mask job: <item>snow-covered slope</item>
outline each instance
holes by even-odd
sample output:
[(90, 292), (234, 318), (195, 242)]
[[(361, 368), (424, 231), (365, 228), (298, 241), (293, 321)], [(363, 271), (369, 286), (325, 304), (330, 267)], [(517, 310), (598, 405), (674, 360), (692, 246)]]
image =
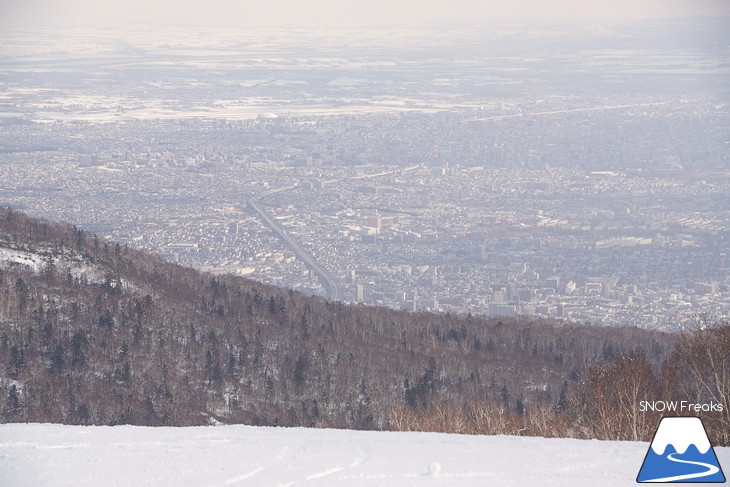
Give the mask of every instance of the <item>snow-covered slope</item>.
[[(18, 486), (213, 486), (245, 485), (254, 486), (334, 485), (341, 486), (451, 486), (455, 485), (486, 486), (635, 486), (635, 479), (648, 448), (648, 443), (595, 441), (496, 436), (492, 437), (418, 433), (366, 432), (294, 428), (290, 429), (238, 426), (198, 427), (194, 428), (89, 427), (0, 424), (0, 486)], [(721, 465), (730, 465), (730, 448), (715, 448)]]

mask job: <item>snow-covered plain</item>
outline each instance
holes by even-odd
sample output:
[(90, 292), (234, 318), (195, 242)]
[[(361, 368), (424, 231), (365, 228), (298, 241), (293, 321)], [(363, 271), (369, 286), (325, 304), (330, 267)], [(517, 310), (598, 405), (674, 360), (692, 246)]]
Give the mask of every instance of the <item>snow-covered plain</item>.
[[(562, 487), (635, 485), (635, 479), (648, 448), (648, 443), (498, 436), (493, 437), (419, 433), (369, 432), (319, 429), (222, 426), (189, 428), (93, 427), (29, 424), (0, 425), (0, 485), (5, 487), (26, 486), (221, 486), (238, 485), (261, 486), (293, 486), (297, 485), (342, 486), (558, 486)], [(730, 465), (730, 448), (714, 448), (721, 465)]]

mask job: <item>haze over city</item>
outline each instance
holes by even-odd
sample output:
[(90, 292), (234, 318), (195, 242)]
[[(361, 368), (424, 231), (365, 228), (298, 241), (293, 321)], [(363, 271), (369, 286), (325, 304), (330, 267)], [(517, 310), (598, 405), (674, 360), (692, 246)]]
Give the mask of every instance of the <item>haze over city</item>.
[(89, 0), (69, 0), (61, 2), (42, 0), (8, 0), (0, 8), (0, 22), (6, 26), (44, 24), (83, 26), (134, 23), (152, 23), (172, 25), (216, 25), (332, 27), (392, 24), (408, 25), (426, 22), (436, 23), (485, 22), (508, 20), (644, 19), (649, 18), (684, 18), (694, 16), (730, 16), (730, 6), (723, 0), (649, 0), (638, 2), (627, 0), (608, 1), (602, 0), (581, 1), (575, 0), (558, 0), (547, 2), (536, 0), (523, 0), (510, 2), (457, 0), (453, 2), (402, 0), (395, 2), (376, 0), (367, 2), (320, 0), (304, 2), (281, 0), (266, 2), (218, 0), (203, 2), (195, 0), (161, 0), (147, 1), (139, 0), (96, 2)]
[[(120, 484), (220, 484), (428, 485), (583, 485), (587, 479), (613, 485), (632, 483), (667, 404), (691, 404), (708, 438), (664, 441), (645, 478), (722, 476), (718, 462), (730, 458), (730, 105), (730, 4), (724, 0), (502, 1), (371, 1), (7, 0), (0, 2), (0, 424), (0, 455), (0, 485), (91, 484), (112, 477)], [(702, 458), (668, 449), (700, 442)], [(157, 429), (118, 425), (186, 427)]]
[[(727, 314), (728, 150), (727, 79), (728, 32), (724, 17), (672, 18), (683, 13), (722, 13), (722, 3), (634, 3), (594, 3), (588, 11), (562, 1), (548, 10), (526, 2), (507, 9), (484, 3), (473, 16), (515, 17), (525, 7), (544, 20), (454, 24), (336, 29), (302, 23), (292, 28), (176, 27), (176, 16), (197, 14), (200, 7), (180, 8), (158, 18), (153, 2), (140, 19), (171, 21), (167, 26), (125, 24), (113, 29), (95, 27), (15, 28), (3, 32), (4, 201), (36, 215), (71, 221), (204, 270), (242, 274), (263, 281), (352, 302), (439, 311), (538, 315), (580, 321), (675, 329), (699, 313)], [(65, 5), (87, 22), (108, 20), (82, 1)], [(141, 3), (110, 4), (117, 21), (142, 10)], [(393, 21), (404, 13), (370, 3), (367, 7)], [(661, 11), (663, 19), (625, 20)], [(420, 12), (435, 14), (443, 8), (427, 3)], [(205, 11), (221, 12), (224, 5), (215, 3)], [(575, 19), (595, 12), (601, 19)], [(349, 9), (350, 18), (368, 20)], [(316, 2), (312, 13), (327, 6)]]

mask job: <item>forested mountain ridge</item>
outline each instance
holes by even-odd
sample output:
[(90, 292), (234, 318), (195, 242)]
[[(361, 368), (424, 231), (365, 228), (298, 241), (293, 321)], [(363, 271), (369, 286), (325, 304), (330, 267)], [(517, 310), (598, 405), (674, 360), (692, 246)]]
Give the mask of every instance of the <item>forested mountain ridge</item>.
[(522, 317), (501, 318), (410, 312), (333, 302), (233, 276), (213, 276), (161, 260), (157, 255), (116, 244), (68, 224), (49, 223), (0, 207), (0, 422), (54, 422), (87, 424), (198, 425), (213, 422), (381, 429), (392, 427), (403, 405), (425, 413), (436, 405), (490, 402), (520, 414), (532, 405), (543, 405), (557, 411), (564, 408), (570, 380), (588, 365), (627, 354), (639, 347), (651, 364), (664, 360), (674, 347), (674, 336), (632, 328), (604, 328)]

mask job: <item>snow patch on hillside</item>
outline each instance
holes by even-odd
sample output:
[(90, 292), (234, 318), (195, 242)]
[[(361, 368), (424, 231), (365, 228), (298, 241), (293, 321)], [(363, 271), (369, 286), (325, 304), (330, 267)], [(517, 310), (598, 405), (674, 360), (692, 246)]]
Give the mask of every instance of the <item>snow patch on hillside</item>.
[(34, 273), (40, 273), (45, 265), (46, 260), (40, 254), (0, 247), (0, 264), (20, 264), (28, 266), (32, 268)]
[(0, 267), (16, 264), (28, 266), (34, 274), (39, 274), (47, 269), (51, 265), (55, 266), (55, 273), (63, 278), (66, 273), (70, 273), (75, 278), (85, 278), (88, 283), (103, 283), (104, 273), (96, 266), (90, 265), (79, 256), (72, 254), (67, 250), (59, 253), (48, 249), (34, 249), (34, 251), (14, 248), (6, 243), (0, 241)]
[[(0, 241), (0, 268), (12, 265), (24, 265), (29, 267), (34, 274), (39, 275), (47, 270), (52, 265), (57, 278), (64, 279), (69, 275), (73, 278), (88, 284), (101, 284), (107, 282), (109, 272), (99, 265), (91, 264), (79, 255), (65, 249), (59, 252), (48, 249), (35, 249), (35, 251), (14, 248), (6, 242)], [(117, 281), (112, 281), (111, 286), (119, 285), (125, 290), (145, 295), (145, 290), (124, 278)]]

